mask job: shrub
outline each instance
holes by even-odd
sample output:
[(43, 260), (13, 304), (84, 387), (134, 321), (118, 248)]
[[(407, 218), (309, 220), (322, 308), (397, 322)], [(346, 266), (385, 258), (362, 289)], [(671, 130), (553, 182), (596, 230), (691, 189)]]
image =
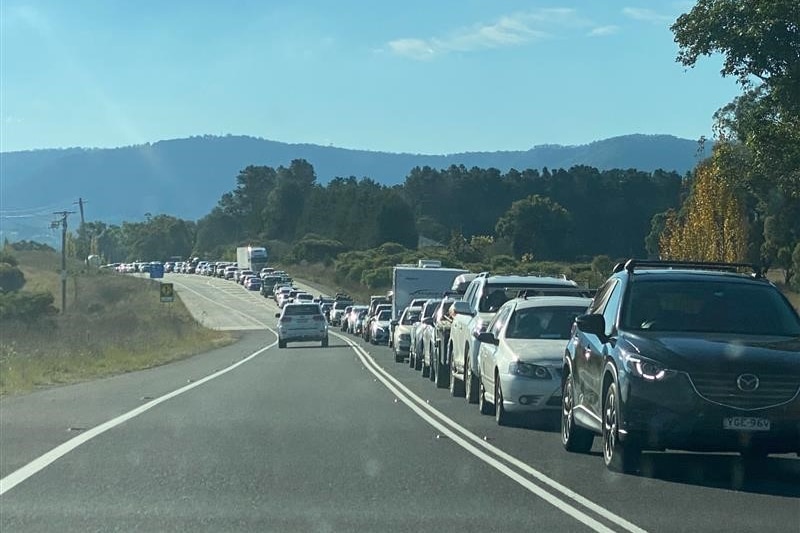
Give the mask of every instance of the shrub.
[(18, 267), (3, 261), (0, 265), (0, 292), (12, 292), (20, 290), (25, 285), (25, 278), (23, 273)]

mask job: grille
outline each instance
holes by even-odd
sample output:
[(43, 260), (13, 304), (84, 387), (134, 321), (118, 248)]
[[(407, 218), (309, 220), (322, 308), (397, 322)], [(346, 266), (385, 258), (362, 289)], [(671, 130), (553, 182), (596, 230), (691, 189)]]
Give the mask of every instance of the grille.
[(737, 385), (737, 378), (743, 373), (694, 373), (690, 375), (690, 379), (697, 393), (706, 400), (729, 407), (742, 410), (753, 410), (771, 407), (789, 402), (796, 397), (800, 388), (800, 376), (772, 374), (759, 374), (752, 372), (759, 378), (759, 385), (756, 390), (748, 392), (740, 390)]

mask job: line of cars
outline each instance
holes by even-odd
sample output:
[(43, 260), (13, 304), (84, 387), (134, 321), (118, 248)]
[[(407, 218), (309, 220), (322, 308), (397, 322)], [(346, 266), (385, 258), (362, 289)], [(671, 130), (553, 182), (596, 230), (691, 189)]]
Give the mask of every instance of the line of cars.
[(778, 289), (756, 270), (742, 273), (749, 265), (631, 260), (619, 265), (595, 294), (560, 276), (495, 276), (488, 273), (474, 275), (463, 294), (443, 293), (443, 297), (412, 301), (395, 320), (388, 313), (386, 298), (376, 298), (368, 305), (349, 305), (337, 325), (373, 343), (387, 343), (396, 362), (404, 362), (440, 387), (477, 405), (480, 414), (493, 415), (499, 425), (509, 424), (516, 417), (549, 412), (559, 417), (561, 445), (569, 452), (588, 454), (598, 436), (605, 465), (612, 471), (637, 472), (643, 452), (672, 449), (696, 451), (739, 452), (745, 460), (762, 459), (769, 454), (800, 453), (800, 316)]

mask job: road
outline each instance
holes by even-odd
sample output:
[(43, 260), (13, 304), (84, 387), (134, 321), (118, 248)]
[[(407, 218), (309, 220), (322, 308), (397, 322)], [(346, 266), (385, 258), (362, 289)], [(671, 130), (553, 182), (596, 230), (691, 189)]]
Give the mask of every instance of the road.
[(404, 365), (394, 363), (388, 348), (368, 345), (332, 330), (331, 347), (324, 349), (312, 342), (278, 350), (274, 333), (276, 305), (230, 282), (196, 276), (168, 276), (189, 308), (208, 326), (241, 331), (239, 343), (165, 367), (4, 400), (0, 404), (0, 531), (368, 531), (800, 531), (800, 460), (792, 456), (772, 457), (755, 470), (744, 470), (738, 456), (677, 453), (647, 454), (642, 475), (613, 474), (605, 469), (597, 447), (591, 455), (569, 454), (562, 450), (555, 424), (501, 428), (462, 398), (454, 398)]

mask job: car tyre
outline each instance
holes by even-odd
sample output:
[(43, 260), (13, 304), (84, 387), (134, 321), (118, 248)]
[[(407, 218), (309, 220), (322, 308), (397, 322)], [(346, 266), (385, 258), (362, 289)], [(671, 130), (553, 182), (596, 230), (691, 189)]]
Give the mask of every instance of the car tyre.
[(278, 344), (279, 349), (281, 349), (286, 348), (287, 344), (286, 341), (280, 340), (279, 339)]
[(450, 395), (453, 397), (463, 397), (465, 393), (464, 390), (464, 386), (463, 382), (459, 380), (455, 375), (454, 369), (451, 364), (449, 385)]
[(494, 405), (487, 401), (485, 397), (486, 393), (484, 385), (482, 380), (480, 380), (480, 386), (478, 402), (479, 412), (484, 415), (494, 415)]
[(496, 423), (501, 426), (505, 426), (509, 425), (510, 419), (509, 421), (510, 416), (505, 409), (503, 403), (503, 396), (499, 376), (495, 373), (494, 396), (494, 411)]
[(478, 403), (479, 383), (478, 376), (474, 375), (468, 363), (469, 359), (465, 359), (465, 396), (469, 404), (474, 404)]
[(435, 382), (437, 388), (447, 388), (449, 385), (448, 378), (450, 373), (449, 370), (449, 366), (437, 361), (436, 364)]
[(327, 348), (329, 345), (329, 340), (326, 336), (321, 342), (321, 347), (323, 348)]
[(398, 350), (394, 350), (394, 359), (396, 363), (401, 363), (404, 361), (404, 357), (400, 355), (397, 351)]
[(566, 378), (562, 390), (561, 442), (566, 451), (578, 453), (587, 453), (591, 450), (594, 439), (594, 434), (590, 431), (576, 425), (574, 419), (574, 383), (572, 374), (570, 372)]
[(622, 473), (635, 473), (638, 469), (641, 457), (641, 450), (634, 441), (620, 441), (619, 428), (620, 413), (617, 386), (613, 381), (607, 389), (603, 406), (603, 415), (602, 434), (604, 462), (609, 470)]

